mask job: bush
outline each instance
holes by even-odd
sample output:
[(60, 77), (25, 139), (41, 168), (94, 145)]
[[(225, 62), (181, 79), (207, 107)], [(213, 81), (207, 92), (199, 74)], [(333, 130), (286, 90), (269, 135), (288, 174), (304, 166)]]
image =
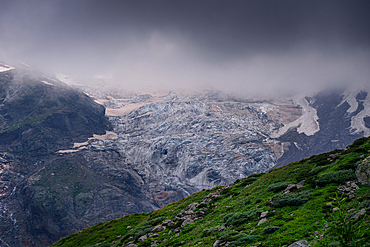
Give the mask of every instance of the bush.
[(211, 227), (203, 229), (203, 235), (206, 236), (214, 232), (218, 231), (219, 226), (214, 226), (216, 227)]
[(322, 171), (323, 171), (329, 168), (330, 166), (331, 165), (327, 165), (325, 166), (318, 166), (314, 168), (310, 171), (308, 175), (311, 176), (312, 176), (316, 175)]
[(243, 246), (249, 242), (251, 242), (256, 240), (260, 237), (257, 235), (249, 235), (245, 233), (240, 233), (240, 234), (233, 236), (235, 237), (233, 238), (237, 240), (231, 241), (229, 247)]
[(272, 233), (278, 230), (280, 227), (276, 226), (269, 226), (271, 227), (266, 227), (264, 230), (265, 233)]
[(353, 170), (342, 170), (340, 171), (332, 172), (323, 174), (318, 176), (318, 179), (314, 182), (316, 182), (316, 184), (321, 186), (326, 184), (335, 183), (343, 183), (347, 181), (352, 180), (356, 178), (355, 174)]
[(164, 221), (165, 217), (160, 217), (153, 219), (146, 222), (134, 230), (132, 233), (133, 238), (136, 240), (140, 237), (148, 233), (157, 225)]
[(264, 210), (260, 208), (258, 208), (256, 209), (250, 210), (246, 212), (239, 212), (227, 214), (224, 218), (225, 224), (228, 225), (239, 225), (244, 223), (260, 215)]
[(268, 186), (267, 190), (269, 191), (278, 192), (283, 190), (290, 184), (292, 183), (290, 182), (277, 182), (279, 183), (275, 183)]
[(237, 231), (233, 230), (225, 230), (227, 231), (220, 232), (219, 237), (223, 240), (227, 241), (231, 241), (235, 239), (234, 236), (238, 235), (239, 233)]
[(306, 203), (310, 198), (313, 192), (305, 190), (307, 191), (297, 192), (292, 192), (285, 194), (278, 195), (273, 198), (272, 201), (271, 205), (274, 207), (294, 206), (300, 205)]
[(247, 185), (251, 184), (259, 178), (257, 177), (248, 177), (248, 178), (243, 180), (239, 183), (235, 186), (237, 187), (243, 187)]

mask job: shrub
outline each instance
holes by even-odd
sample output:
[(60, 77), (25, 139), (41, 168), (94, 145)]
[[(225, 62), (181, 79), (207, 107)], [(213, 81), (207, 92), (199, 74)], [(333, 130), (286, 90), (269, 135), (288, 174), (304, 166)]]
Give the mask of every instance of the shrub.
[(306, 203), (310, 198), (313, 192), (305, 190), (307, 191), (297, 192), (292, 192), (285, 194), (278, 195), (273, 198), (271, 204), (274, 207), (294, 206), (300, 205)]
[(272, 233), (278, 230), (280, 227), (276, 226), (269, 226), (271, 227), (266, 227), (264, 230), (265, 233)]
[(267, 190), (269, 191), (278, 192), (283, 190), (290, 184), (292, 183), (290, 182), (277, 182), (279, 183), (275, 183), (268, 186)]
[(206, 236), (214, 232), (218, 231), (219, 226), (214, 226), (216, 227), (211, 227), (203, 229), (203, 235)]
[(257, 235), (249, 235), (245, 233), (239, 233), (239, 234), (234, 236), (233, 238), (237, 240), (231, 241), (229, 247), (244, 246), (246, 243), (254, 241), (258, 239), (260, 237)]
[(248, 178), (243, 180), (239, 183), (235, 186), (237, 187), (243, 187), (247, 185), (251, 184), (259, 178), (257, 177), (248, 177)]
[(315, 182), (320, 186), (331, 183), (342, 183), (346, 181), (352, 180), (356, 178), (355, 174), (353, 170), (343, 170), (339, 171), (333, 172), (323, 174), (318, 176), (318, 178)]
[(148, 233), (157, 225), (164, 221), (165, 217), (159, 217), (154, 219), (153, 219), (146, 222), (139, 227), (135, 229), (132, 233), (132, 235), (136, 240), (140, 237)]
[(260, 208), (258, 208), (256, 209), (250, 210), (246, 212), (242, 212), (230, 213), (225, 216), (224, 219), (226, 225), (239, 225), (244, 223), (254, 218), (255, 218), (263, 212), (264, 210)]
[(316, 175), (322, 171), (323, 171), (329, 168), (330, 166), (331, 165), (327, 165), (325, 166), (318, 166), (314, 168), (310, 171), (308, 175), (311, 176), (312, 176)]
[(239, 233), (237, 231), (233, 230), (225, 230), (227, 231), (220, 232), (219, 237), (223, 240), (227, 241), (231, 241), (235, 239), (234, 236), (238, 235)]

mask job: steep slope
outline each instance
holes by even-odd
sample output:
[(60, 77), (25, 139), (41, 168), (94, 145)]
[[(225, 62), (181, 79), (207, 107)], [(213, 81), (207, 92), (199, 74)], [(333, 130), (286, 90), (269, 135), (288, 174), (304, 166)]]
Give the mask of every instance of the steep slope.
[[(47, 77), (26, 67), (14, 67), (2, 65), (4, 69), (0, 71), (0, 207), (0, 228), (1, 246), (40, 246), (49, 244), (54, 240), (71, 232), (69, 228), (66, 232), (57, 228), (64, 223), (59, 221), (58, 211), (50, 210), (50, 205), (55, 203), (52, 198), (38, 202), (38, 198), (42, 197), (42, 191), (32, 185), (37, 179), (34, 174), (57, 162), (59, 156), (56, 152), (69, 146), (76, 142), (84, 140), (94, 134), (103, 134), (107, 128), (107, 121), (105, 117), (105, 109), (83, 93), (76, 90), (55, 79)], [(67, 225), (72, 224), (74, 220), (70, 220)], [(60, 208), (60, 212), (66, 209)]]
[[(318, 155), (264, 173), (252, 175), (245, 179), (241, 179), (225, 187), (216, 187), (210, 190), (203, 190), (168, 206), (150, 213), (135, 214), (91, 227), (62, 239), (52, 246), (220, 246), (287, 246), (299, 240), (305, 240), (313, 246), (355, 246), (363, 246), (370, 241), (370, 187), (363, 185), (356, 180), (355, 170), (358, 177), (362, 170), (370, 169), (370, 138), (363, 138), (356, 141), (348, 148)], [(370, 175), (367, 170), (366, 182), (370, 182)], [(345, 226), (348, 233), (342, 232)], [(344, 237), (342, 245), (340, 237)], [(341, 218), (342, 213), (346, 218)]]
[[(306, 104), (306, 110), (301, 118), (281, 129), (279, 134), (274, 136), (279, 141), (283, 143), (287, 143), (289, 146), (282, 156), (277, 162), (277, 166), (285, 165), (290, 162), (302, 159), (312, 155), (338, 148), (343, 148), (356, 139), (361, 137), (370, 135), (370, 129), (366, 126), (365, 121), (370, 114), (370, 107), (369, 103), (370, 97), (368, 93), (369, 89), (360, 89), (335, 90), (323, 91), (311, 97), (306, 97), (303, 99)], [(302, 127), (307, 131), (302, 131)]]

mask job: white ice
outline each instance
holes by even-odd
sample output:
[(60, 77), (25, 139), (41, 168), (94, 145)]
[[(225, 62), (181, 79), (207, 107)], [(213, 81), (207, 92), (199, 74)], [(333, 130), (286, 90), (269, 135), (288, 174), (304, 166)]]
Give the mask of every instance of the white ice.
[(346, 102), (350, 105), (350, 107), (347, 111), (348, 113), (352, 113), (356, 111), (358, 107), (358, 103), (356, 97), (359, 92), (363, 91), (367, 92), (367, 95), (363, 102), (364, 109), (354, 116), (352, 116), (351, 121), (351, 126), (350, 126), (352, 133), (356, 134), (361, 133), (363, 133), (365, 137), (366, 136), (370, 136), (370, 129), (365, 126), (365, 123), (364, 118), (366, 117), (370, 117), (370, 88), (363, 89), (365, 88), (359, 89), (351, 88), (346, 91), (343, 95), (344, 95), (343, 99), (341, 103), (339, 106)]
[(320, 125), (319, 127), (317, 112), (314, 108), (310, 106), (305, 97), (301, 98), (299, 98), (293, 101), (298, 104), (303, 108), (303, 115), (299, 118), (292, 122), (283, 126), (283, 127), (278, 130), (278, 132), (271, 135), (273, 138), (277, 138), (281, 136), (286, 133), (289, 129), (293, 128), (298, 127), (297, 130), (299, 134), (303, 133), (308, 136), (310, 136), (314, 134), (320, 130)]

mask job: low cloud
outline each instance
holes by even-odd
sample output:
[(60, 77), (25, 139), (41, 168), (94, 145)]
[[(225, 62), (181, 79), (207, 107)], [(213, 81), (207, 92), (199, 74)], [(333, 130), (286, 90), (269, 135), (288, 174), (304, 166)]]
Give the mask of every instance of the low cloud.
[(369, 84), (370, 73), (368, 69), (370, 62), (370, 18), (365, 10), (369, 4), (364, 1), (325, 1), (312, 1), (298, 4), (287, 1), (263, 1), (256, 3), (245, 1), (186, 1), (182, 2), (164, 1), (137, 1), (131, 2), (111, 1), (104, 3), (100, 1), (19, 0), (1, 3), (0, 16), (0, 61), (11, 63), (24, 62), (43, 71), (66, 74), (84, 83), (92, 83), (95, 79), (103, 80), (108, 85), (128, 90), (146, 91), (167, 90), (193, 90), (215, 89), (237, 94), (272, 94), (285, 95), (317, 91), (326, 87)]

